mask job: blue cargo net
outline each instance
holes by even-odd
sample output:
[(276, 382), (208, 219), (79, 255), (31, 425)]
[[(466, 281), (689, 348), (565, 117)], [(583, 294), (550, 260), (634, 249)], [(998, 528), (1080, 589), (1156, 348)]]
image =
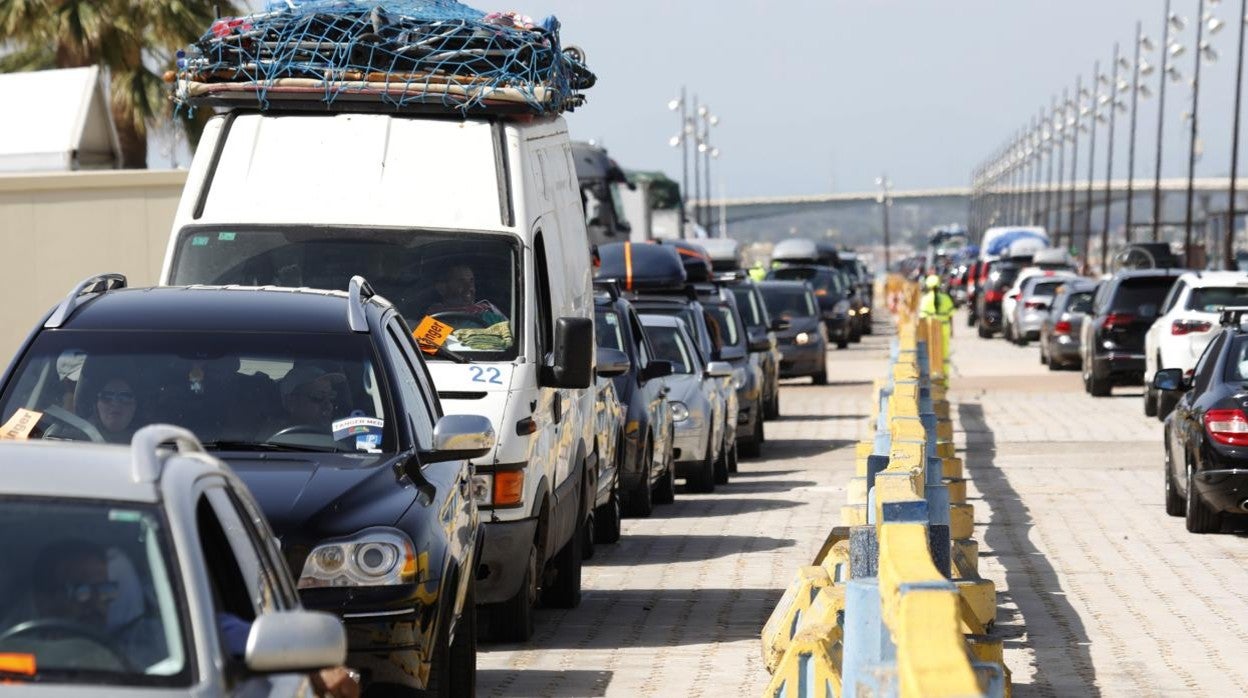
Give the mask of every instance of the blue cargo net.
[(561, 47), (558, 20), (552, 16), (539, 23), (516, 13), (485, 13), (452, 0), (318, 0), (271, 2), (264, 12), (242, 17), (218, 19), (190, 48), (179, 52), (175, 97), (180, 106), (250, 104), (265, 108), (297, 104), (380, 104), (395, 108), (430, 106), (468, 111), (569, 112), (584, 101), (580, 92), (596, 82), (578, 49)]

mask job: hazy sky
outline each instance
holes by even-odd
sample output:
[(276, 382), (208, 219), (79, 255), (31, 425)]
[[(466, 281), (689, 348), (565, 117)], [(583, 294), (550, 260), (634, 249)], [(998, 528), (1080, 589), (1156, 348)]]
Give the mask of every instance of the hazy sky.
[[(971, 168), (1082, 74), (1090, 76), (1095, 59), (1109, 72), (1114, 41), (1131, 51), (1136, 20), (1159, 45), (1163, 0), (792, 0), (783, 3), (754, 0), (527, 0), (511, 4), (536, 17), (553, 13), (563, 21), (563, 42), (583, 47), (600, 83), (588, 93), (588, 105), (568, 117), (575, 137), (601, 139), (622, 166), (641, 169), (660, 168), (679, 178), (679, 152), (666, 144), (680, 126), (665, 104), (686, 84), (722, 118), (712, 137), (723, 154), (712, 170), (731, 197), (857, 191), (873, 188), (875, 177), (886, 170), (898, 189), (967, 184)], [(1206, 151), (1196, 174), (1212, 176), (1228, 172), (1236, 26), (1230, 25), (1212, 38), (1220, 62), (1203, 68), (1200, 124)], [(1190, 21), (1181, 37), (1190, 50), (1177, 60), (1186, 81), (1170, 84), (1167, 96), (1166, 176), (1186, 175), (1188, 137), (1180, 114), (1189, 108), (1197, 0), (1173, 0), (1175, 10)], [(1151, 173), (1155, 151), (1157, 99), (1141, 100), (1137, 174)], [(1126, 173), (1127, 114), (1117, 122), (1115, 172)], [(1098, 134), (1097, 177), (1104, 177), (1106, 130)], [(1227, 21), (1238, 11), (1237, 0), (1226, 0), (1213, 11)], [(1087, 152), (1081, 153), (1080, 178), (1086, 175)], [(1149, 81), (1155, 95), (1158, 73)]]

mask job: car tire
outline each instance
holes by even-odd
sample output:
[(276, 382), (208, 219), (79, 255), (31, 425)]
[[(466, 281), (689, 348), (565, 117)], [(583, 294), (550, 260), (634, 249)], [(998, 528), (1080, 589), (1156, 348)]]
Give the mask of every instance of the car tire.
[(1040, 347), (1039, 354), (1040, 363), (1047, 366), (1050, 365), (1051, 361), (1044, 348), (1044, 343), (1042, 342)]
[(652, 514), (654, 506), (653, 487), (650, 481), (652, 470), (654, 466), (653, 442), (648, 439), (642, 451), (644, 462), (641, 482), (633, 490), (627, 500), (627, 513), (631, 516), (642, 518), (648, 517)]
[(780, 417), (780, 391), (777, 385), (773, 391), (772, 397), (768, 402), (764, 414), (765, 419), (772, 420), (776, 419)]
[[(750, 438), (745, 440), (740, 443), (740, 455), (750, 458), (754, 458), (761, 455), (761, 447), (764, 440), (764, 430), (763, 423), (761, 418), (756, 418), (753, 431)], [(761, 414), (762, 404), (755, 409), (755, 414)], [(735, 466), (731, 471), (736, 472)]]
[(552, 608), (570, 609), (579, 606), (581, 598), (581, 581), (583, 565), (583, 554), (582, 545), (584, 538), (579, 531), (572, 536), (551, 562), (551, 570), (555, 576), (552, 584), (542, 585), (541, 598), (544, 606)]
[(871, 335), (874, 333), (873, 326), (873, 316), (870, 314), (868, 314), (862, 330), (862, 335)]
[(596, 543), (612, 544), (618, 542), (621, 536), (622, 516), (622, 509), (620, 501), (619, 481), (618, 477), (619, 469), (617, 469), (616, 480), (612, 487), (608, 502), (598, 508), (594, 517), (594, 537)]
[(1220, 532), (1221, 526), (1221, 515), (1211, 510), (1196, 492), (1194, 485), (1194, 469), (1189, 466), (1187, 473), (1187, 491), (1185, 511), (1185, 521), (1187, 530), (1192, 533), (1203, 534)]
[(1154, 417), (1158, 416), (1158, 394), (1156, 390), (1147, 386), (1144, 391), (1143, 402), (1143, 412), (1146, 417)]
[(735, 451), (736, 445), (735, 439), (733, 439), (730, 445), (725, 445), (721, 447), (721, 452), (720, 457), (716, 462), (714, 477), (716, 485), (728, 484), (732, 469), (730, 454)]
[(529, 564), (516, 595), (506, 601), (489, 606), (485, 615), (489, 619), (490, 638), (502, 642), (527, 642), (534, 634), (534, 616), (538, 593), (537, 582), (539, 578), (538, 569), (540, 564), (536, 542), (530, 548), (530, 557)]
[(476, 696), (477, 653), (476, 596), (475, 592), (476, 580), (469, 580), (466, 592), (463, 612), (456, 637), (448, 652), (449, 696)]
[(978, 324), (977, 331), (979, 337), (985, 339), (989, 339), (993, 337), (994, 332), (982, 324)]
[[(656, 504), (672, 504), (675, 500), (675, 464), (669, 453), (667, 460), (667, 466), (664, 474), (661, 478), (653, 494), (653, 502)], [(673, 440), (669, 438), (669, 444)]]
[(828, 385), (828, 377), (826, 367), (826, 365), (819, 373), (812, 375), (812, 385)]
[(713, 445), (708, 442), (705, 456), (701, 465), (696, 473), (690, 475), (687, 479), (687, 484), (689, 491), (699, 493), (710, 493), (714, 492), (717, 479), (716, 474), (718, 467), (719, 459), (715, 457)]
[(1185, 516), (1185, 503), (1183, 497), (1179, 495), (1174, 485), (1172, 474), (1172, 466), (1168, 434), (1163, 438), (1166, 438), (1164, 467), (1165, 487), (1165, 510), (1168, 515), (1176, 517)]
[(1103, 378), (1096, 375), (1095, 369), (1092, 369), (1087, 372), (1087, 389), (1090, 395), (1094, 397), (1107, 397), (1111, 395), (1112, 391), (1112, 386), (1108, 378)]

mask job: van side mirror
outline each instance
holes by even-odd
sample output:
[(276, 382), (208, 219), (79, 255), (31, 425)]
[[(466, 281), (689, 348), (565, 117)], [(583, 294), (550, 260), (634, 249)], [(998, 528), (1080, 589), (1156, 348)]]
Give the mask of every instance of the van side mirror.
[(784, 331), (789, 329), (791, 325), (790, 320), (786, 318), (777, 318), (772, 321), (771, 326), (771, 331)]
[(748, 347), (749, 352), (754, 353), (765, 352), (771, 350), (771, 340), (766, 334), (762, 333), (750, 335), (748, 341)]
[(593, 321), (587, 318), (571, 317), (561, 317), (556, 320), (552, 365), (543, 367), (541, 385), (545, 387), (572, 389), (587, 389), (593, 382), (594, 376), (593, 365), (595, 342)]
[(1154, 389), (1166, 391), (1177, 391), (1186, 389), (1188, 386), (1184, 378), (1182, 369), (1174, 368), (1158, 370), (1153, 379), (1153, 385)]
[(268, 612), (259, 615), (251, 625), (245, 652), (245, 664), (250, 671), (260, 673), (277, 673), (308, 672), (341, 665), (346, 661), (347, 644), (345, 631), (339, 618), (327, 613), (302, 610)]
[(712, 361), (706, 365), (705, 374), (707, 377), (718, 378), (723, 378), (733, 376), (733, 365), (724, 361)]
[(673, 372), (671, 362), (666, 360), (660, 360), (656, 359), (650, 361), (642, 370), (640, 373), (641, 382), (645, 382), (654, 379), (670, 376)]
[(631, 361), (625, 353), (617, 349), (599, 347), (597, 351), (597, 367), (596, 372), (599, 377), (609, 378), (625, 374), (631, 367)]
[(486, 456), (494, 447), (497, 439), (491, 421), (482, 415), (445, 415), (438, 420), (434, 427), (432, 449), (422, 455), (422, 462), (435, 462), (479, 458)]

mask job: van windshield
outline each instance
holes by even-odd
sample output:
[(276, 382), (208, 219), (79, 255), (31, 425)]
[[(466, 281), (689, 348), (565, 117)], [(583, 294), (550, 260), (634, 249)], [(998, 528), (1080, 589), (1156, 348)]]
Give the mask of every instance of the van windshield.
[[(352, 275), (364, 276), (377, 292), (392, 302), (418, 334), (427, 317), (446, 325), (446, 348), (474, 360), (511, 360), (517, 356), (522, 318), (520, 256), (516, 239), (500, 234), (368, 228), (237, 226), (183, 229), (180, 234), (170, 279), (171, 284), (274, 286), (345, 290)], [(430, 360), (441, 360), (440, 355), (429, 355)]]

